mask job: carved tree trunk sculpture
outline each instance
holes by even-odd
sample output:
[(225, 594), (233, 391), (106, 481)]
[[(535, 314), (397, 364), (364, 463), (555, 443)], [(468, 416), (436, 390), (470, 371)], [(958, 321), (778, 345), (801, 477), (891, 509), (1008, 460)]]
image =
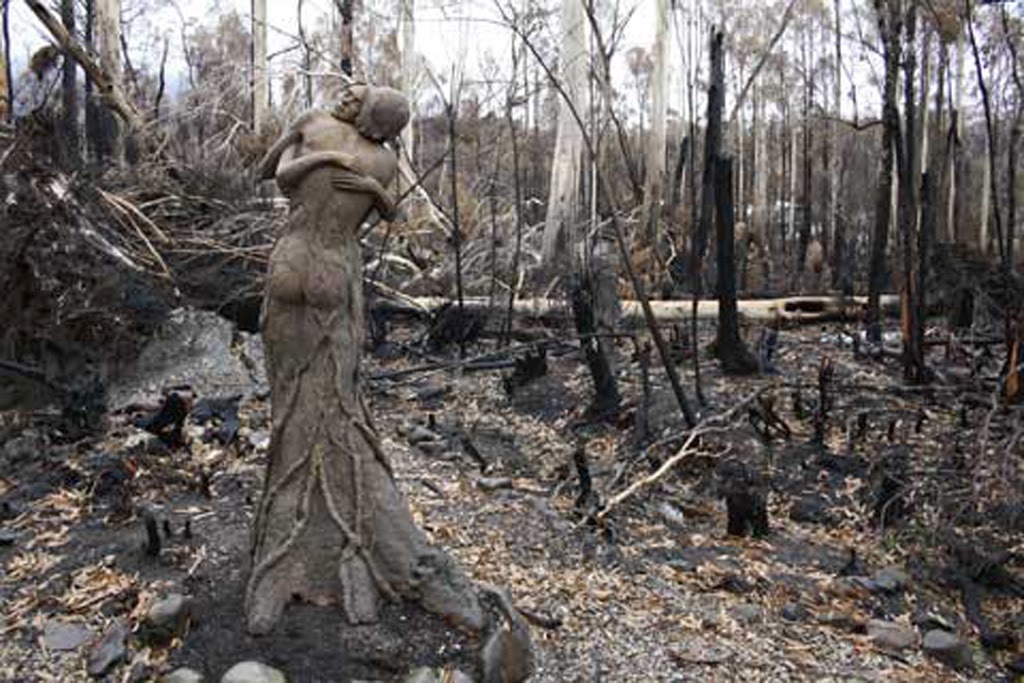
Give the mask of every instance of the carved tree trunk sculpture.
[(289, 224), (273, 250), (264, 308), (263, 329), (273, 406), (271, 442), (265, 486), (254, 530), (253, 565), (246, 593), (247, 626), (252, 633), (268, 633), (289, 601), (296, 597), (315, 604), (340, 604), (351, 624), (376, 621), (380, 600), (409, 599), (475, 632), (484, 626), (483, 612), (472, 586), (448, 556), (431, 546), (415, 524), (400, 492), (361, 395), (359, 364), (364, 335), (362, 260), (356, 231), (373, 206), (387, 214), (388, 199), (382, 187), (394, 177), (397, 166), (393, 153), (376, 141), (396, 136), (408, 118), (408, 103), (396, 90), (356, 86), (333, 113), (312, 112), (301, 117), (269, 153), (262, 166), (264, 177), (274, 175), (291, 202)]

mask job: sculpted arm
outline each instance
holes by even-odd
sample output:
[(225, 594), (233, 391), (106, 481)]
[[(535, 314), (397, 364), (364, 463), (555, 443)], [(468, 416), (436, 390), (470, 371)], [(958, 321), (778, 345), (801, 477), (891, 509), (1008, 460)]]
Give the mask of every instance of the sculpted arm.
[(269, 180), (274, 178), (281, 157), (284, 151), (293, 145), (301, 144), (303, 137), (300, 129), (293, 128), (279, 138), (259, 163), (257, 167), (258, 180)]
[(325, 151), (306, 154), (296, 159), (287, 162), (277, 167), (276, 180), (282, 188), (291, 187), (298, 183), (304, 176), (314, 169), (323, 165), (333, 165), (342, 169), (360, 173), (356, 166), (356, 160), (354, 156), (348, 153), (332, 151)]

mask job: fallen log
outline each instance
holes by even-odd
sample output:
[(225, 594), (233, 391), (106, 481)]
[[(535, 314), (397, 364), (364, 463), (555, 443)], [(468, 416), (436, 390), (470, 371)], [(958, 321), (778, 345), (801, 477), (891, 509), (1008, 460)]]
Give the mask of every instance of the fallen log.
[[(860, 319), (866, 309), (867, 297), (800, 296), (774, 299), (751, 299), (738, 301), (739, 315), (749, 321), (779, 321), (785, 324), (805, 324)], [(557, 299), (528, 298), (515, 300), (512, 310), (517, 317), (533, 319), (568, 319), (571, 314), (567, 302)], [(441, 297), (415, 297), (400, 301), (383, 299), (375, 303), (375, 308), (384, 312), (416, 314), (433, 313), (449, 303), (449, 299)], [(691, 312), (691, 301), (673, 300), (669, 301), (651, 301), (650, 305), (655, 318), (662, 323), (682, 323), (689, 319)], [(640, 303), (632, 300), (622, 301), (622, 322), (626, 324), (642, 323), (644, 319)], [(698, 319), (718, 319), (718, 300), (708, 299), (699, 301), (697, 315)], [(486, 297), (465, 297), (464, 308), (468, 311), (484, 312), (492, 304)], [(899, 309), (899, 296), (885, 295), (881, 297), (882, 311), (894, 315)]]

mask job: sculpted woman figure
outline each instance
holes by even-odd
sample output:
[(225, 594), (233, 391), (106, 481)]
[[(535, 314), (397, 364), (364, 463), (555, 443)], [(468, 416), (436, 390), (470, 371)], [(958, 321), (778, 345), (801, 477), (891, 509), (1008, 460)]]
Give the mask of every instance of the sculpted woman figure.
[(297, 120), (261, 161), (260, 177), (274, 178), (290, 202), (289, 223), (272, 251), (262, 321), (268, 373), (272, 391), (272, 427), (268, 469), (254, 530), (252, 568), (245, 595), (249, 631), (264, 634), (272, 628), (288, 601), (297, 598), (316, 604), (340, 604), (351, 624), (376, 621), (380, 599), (409, 599), (475, 632), (484, 627), (484, 613), (473, 587), (448, 556), (428, 544), (395, 485), (391, 468), (360, 393), (359, 360), (364, 337), (362, 261), (357, 234), (359, 226), (374, 207), (385, 217), (393, 215), (394, 203), (385, 188), (397, 171), (396, 155), (383, 143), (397, 136), (410, 118), (405, 97), (391, 88), (352, 85), (333, 112), (311, 111)]

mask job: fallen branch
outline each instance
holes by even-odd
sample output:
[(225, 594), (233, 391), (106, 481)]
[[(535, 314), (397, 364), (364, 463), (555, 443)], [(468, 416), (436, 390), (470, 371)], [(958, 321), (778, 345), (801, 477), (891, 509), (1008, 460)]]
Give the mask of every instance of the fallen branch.
[[(632, 483), (609, 500), (606, 506), (595, 515), (595, 521), (600, 522), (609, 515), (614, 508), (640, 491), (660, 481), (677, 465), (690, 456), (701, 452), (699, 440), (703, 435), (724, 429), (723, 423), (730, 421), (732, 417), (752, 403), (765, 389), (759, 389), (724, 412), (706, 418), (690, 431), (684, 443), (677, 453), (667, 460), (653, 473)], [(719, 457), (730, 449), (726, 448), (715, 457)]]

